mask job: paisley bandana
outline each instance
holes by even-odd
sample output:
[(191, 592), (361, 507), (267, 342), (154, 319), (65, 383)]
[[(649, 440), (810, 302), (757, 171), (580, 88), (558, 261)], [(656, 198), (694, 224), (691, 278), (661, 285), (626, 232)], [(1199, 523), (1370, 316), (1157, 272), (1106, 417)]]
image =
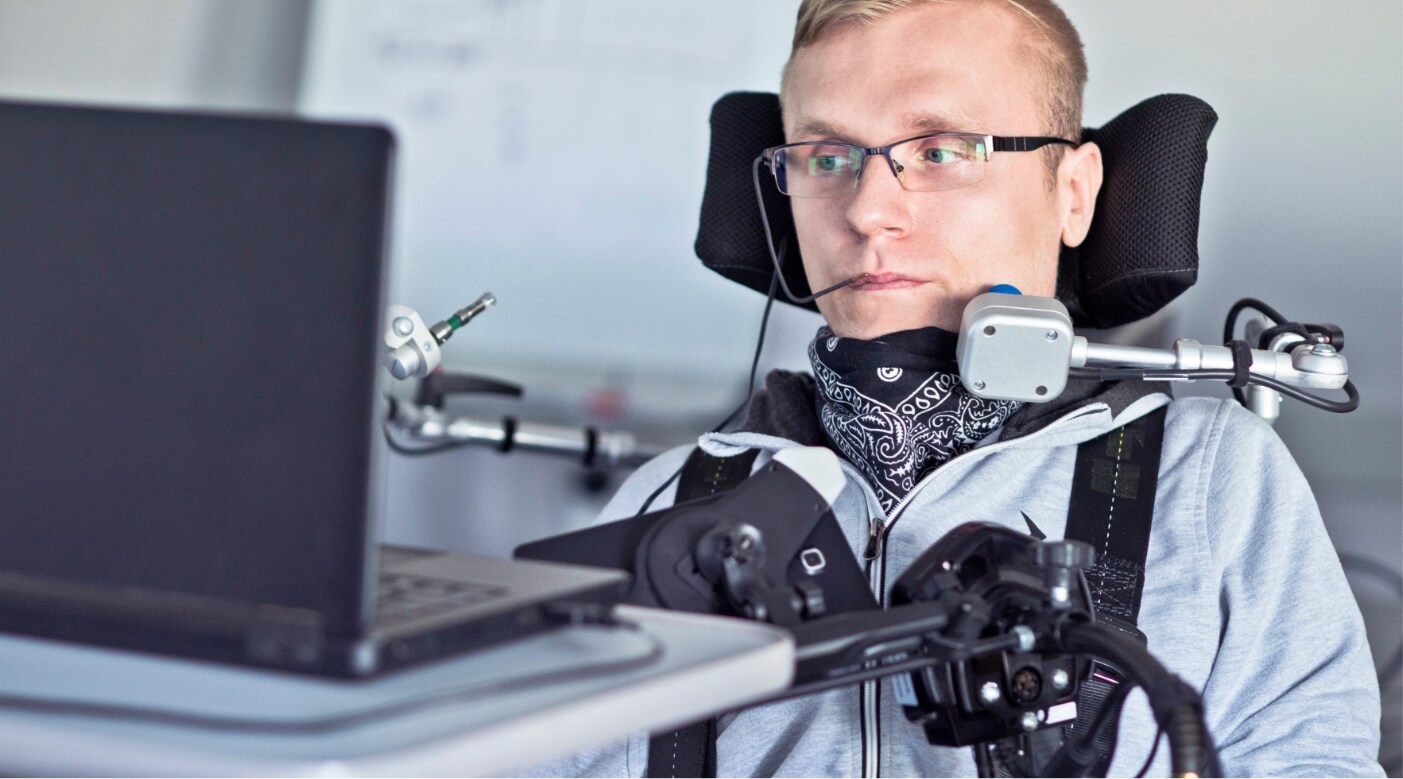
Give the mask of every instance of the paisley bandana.
[(884, 510), (889, 513), (924, 476), (948, 460), (968, 450), (1000, 426), (1021, 405), (1017, 402), (982, 399), (969, 393), (960, 382), (955, 360), (956, 334), (934, 327), (898, 332), (870, 341), (836, 337), (825, 325), (808, 349), (816, 380), (820, 421), (834, 447), (868, 477)]

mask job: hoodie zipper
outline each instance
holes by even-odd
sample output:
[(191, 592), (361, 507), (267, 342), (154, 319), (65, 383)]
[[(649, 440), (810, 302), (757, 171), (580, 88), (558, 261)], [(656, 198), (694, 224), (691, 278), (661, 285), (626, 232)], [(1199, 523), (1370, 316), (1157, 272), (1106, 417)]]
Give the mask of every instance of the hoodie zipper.
[[(868, 567), (869, 585), (877, 599), (880, 608), (886, 609), (885, 572), (886, 541), (895, 523), (918, 494), (938, 477), (956, 457), (929, 474), (914, 486), (886, 517), (874, 516), (870, 518), (869, 537), (864, 556)], [(881, 679), (862, 683), (860, 717), (863, 751), (863, 777), (880, 778), (880, 742), (879, 695)], [(960, 456), (978, 451), (983, 457), (992, 452), (1034, 439), (1062, 425), (1093, 411), (1084, 409), (1057, 420), (1035, 433), (1005, 442), (997, 442)]]
[[(877, 599), (880, 608), (885, 609), (887, 605), (884, 585), (886, 540), (895, 521), (917, 493), (934, 478), (937, 472), (933, 472), (914, 487), (893, 509), (888, 519), (876, 515), (870, 518), (870, 533), (865, 555), (868, 567), (869, 585)], [(863, 683), (861, 690), (861, 717), (863, 752), (863, 777), (880, 777), (880, 734), (879, 701), (881, 678)]]
[[(860, 722), (862, 731), (863, 759), (862, 776), (875, 778), (880, 772), (878, 746), (879, 748), (878, 679), (862, 683), (860, 694), (861, 705)], [(882, 515), (870, 517), (869, 539), (864, 554), (869, 580), (869, 586), (878, 599), (879, 606), (885, 607), (880, 585), (881, 562), (884, 558), (885, 533), (887, 525)]]

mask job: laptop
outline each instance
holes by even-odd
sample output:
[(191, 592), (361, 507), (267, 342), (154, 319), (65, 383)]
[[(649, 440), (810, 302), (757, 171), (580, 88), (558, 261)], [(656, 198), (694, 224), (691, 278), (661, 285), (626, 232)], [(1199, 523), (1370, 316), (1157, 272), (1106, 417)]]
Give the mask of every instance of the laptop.
[(0, 631), (321, 675), (368, 676), (530, 634), (620, 598), (628, 576), (614, 571), (380, 547), (384, 445), (379, 425), (387, 211), (395, 141), (384, 128), (286, 119), (0, 102), (0, 332), (6, 333), (8, 369), (0, 388)]

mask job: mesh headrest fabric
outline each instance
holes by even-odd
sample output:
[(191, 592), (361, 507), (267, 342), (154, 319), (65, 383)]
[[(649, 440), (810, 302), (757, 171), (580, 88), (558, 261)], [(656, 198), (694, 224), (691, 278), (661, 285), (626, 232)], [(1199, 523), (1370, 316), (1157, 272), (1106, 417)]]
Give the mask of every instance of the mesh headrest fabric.
[[(1104, 328), (1132, 322), (1156, 312), (1193, 284), (1197, 278), (1199, 213), (1208, 138), (1218, 118), (1211, 107), (1192, 95), (1164, 94), (1143, 101), (1099, 128), (1085, 128), (1082, 139), (1100, 145), (1104, 163), (1104, 178), (1090, 232), (1080, 247), (1062, 247), (1056, 296), (1066, 304), (1077, 326)], [(695, 250), (705, 265), (721, 275), (764, 293), (768, 291), (773, 271), (754, 191), (751, 165), (762, 150), (785, 142), (778, 96), (772, 93), (737, 92), (725, 95), (712, 106), (710, 155)], [(768, 171), (761, 169), (761, 192), (777, 248), (784, 246), (784, 279), (797, 296), (810, 295), (787, 197), (778, 192)]]

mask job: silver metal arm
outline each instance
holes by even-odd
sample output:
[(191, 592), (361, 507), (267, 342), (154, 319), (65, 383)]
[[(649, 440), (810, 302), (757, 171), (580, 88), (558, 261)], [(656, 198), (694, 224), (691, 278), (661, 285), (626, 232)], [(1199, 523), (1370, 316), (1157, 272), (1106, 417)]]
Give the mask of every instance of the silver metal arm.
[[(1090, 343), (1085, 337), (1073, 335), (1071, 319), (1065, 307), (1057, 299), (992, 292), (975, 297), (964, 310), (957, 354), (962, 382), (969, 391), (981, 397), (1043, 403), (1058, 396), (1064, 390), (1070, 369), (1092, 366), (1148, 370), (1156, 380), (1192, 381), (1206, 371), (1229, 375), (1237, 372), (1233, 349), (1228, 346), (1205, 345), (1191, 339), (1179, 339), (1168, 349)], [(1348, 381), (1348, 362), (1332, 344), (1307, 342), (1302, 335), (1287, 332), (1274, 338), (1269, 349), (1249, 349), (1248, 373), (1289, 386), (1310, 389), (1343, 389)], [(1271, 422), (1279, 415), (1280, 392), (1250, 384), (1246, 389), (1249, 408)], [(1249, 343), (1270, 326), (1263, 322), (1249, 322)]]
[[(1082, 336), (1075, 336), (1069, 367), (1076, 368), (1094, 365), (1192, 371), (1199, 370), (1234, 371), (1233, 351), (1227, 346), (1205, 345), (1193, 339), (1177, 339), (1169, 350), (1088, 343)], [(1287, 353), (1257, 349), (1250, 350), (1252, 361), (1249, 367), (1250, 373), (1274, 379), (1293, 386), (1312, 389), (1341, 389), (1349, 378), (1346, 358), (1328, 344), (1307, 344), (1298, 337), (1299, 343)]]
[(663, 452), (663, 448), (641, 445), (631, 433), (603, 431), (585, 427), (570, 427), (519, 421), (513, 425), (501, 420), (495, 422), (445, 414), (438, 409), (396, 399), (391, 405), (388, 421), (397, 439), (428, 448), (442, 443), (471, 444), (572, 456), (583, 460), (591, 451), (591, 436), (593, 440), (592, 464), (609, 468), (638, 466)]
[(1069, 367), (1082, 367), (1089, 364), (1110, 365), (1130, 365), (1143, 367), (1171, 369), (1176, 367), (1177, 357), (1173, 352), (1168, 350), (1119, 345), (1089, 343), (1085, 337), (1074, 336)]
[[(434, 450), (443, 444), (477, 444), (491, 446), (504, 451), (512, 449), (576, 456), (587, 466), (614, 467), (635, 467), (660, 454), (664, 449), (639, 445), (632, 433), (602, 431), (589, 427), (566, 427), (505, 419), (495, 422), (445, 414), (436, 407), (386, 398), (386, 433), (392, 443), (407, 452), (415, 448)], [(440, 347), (455, 332), (497, 302), (492, 293), (484, 293), (474, 302), (434, 325), (428, 326), (414, 309), (397, 305), (389, 307), (384, 342), (389, 351), (384, 364), (396, 379), (424, 378), (441, 364)], [(406, 448), (400, 441), (416, 442)]]

